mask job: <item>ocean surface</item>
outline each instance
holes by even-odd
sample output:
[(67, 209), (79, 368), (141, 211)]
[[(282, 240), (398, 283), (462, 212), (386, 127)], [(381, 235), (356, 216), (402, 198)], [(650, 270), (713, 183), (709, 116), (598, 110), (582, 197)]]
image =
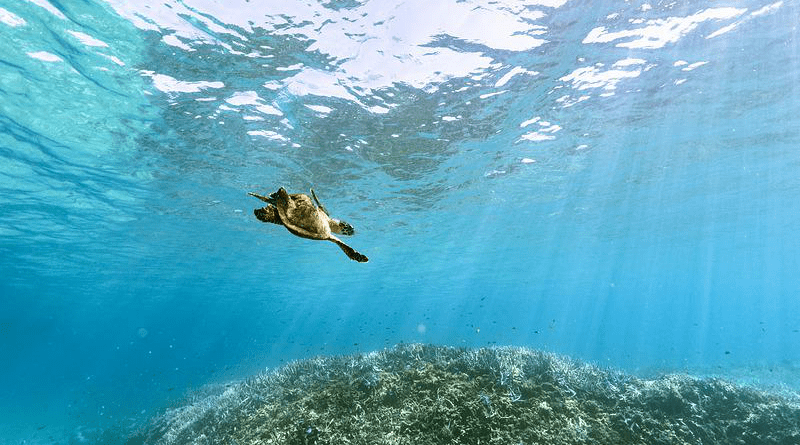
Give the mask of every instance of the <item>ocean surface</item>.
[[(523, 346), (641, 375), (667, 372), (712, 373), (753, 384), (800, 392), (800, 7), (796, 0), (646, 1), (498, 0), (319, 1), (199, 0), (0, 0), (0, 444), (89, 443), (103, 431), (133, 429), (207, 385), (228, 382), (300, 359), (381, 350), (404, 342), (470, 347)], [(331, 214), (356, 228), (344, 241), (370, 258), (368, 263), (351, 262), (334, 244), (297, 238), (280, 226), (259, 222), (252, 211), (264, 204), (246, 193), (270, 194), (282, 186), (292, 193), (315, 193)]]

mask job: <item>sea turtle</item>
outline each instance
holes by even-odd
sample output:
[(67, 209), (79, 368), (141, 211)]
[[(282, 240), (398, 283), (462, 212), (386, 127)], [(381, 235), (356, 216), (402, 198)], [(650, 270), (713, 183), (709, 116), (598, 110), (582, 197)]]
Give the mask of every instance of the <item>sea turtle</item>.
[(360, 262), (368, 262), (368, 257), (354, 250), (331, 233), (350, 235), (354, 233), (353, 227), (345, 222), (330, 217), (326, 210), (319, 201), (311, 188), (314, 203), (310, 197), (304, 194), (289, 194), (282, 186), (278, 191), (266, 197), (252, 192), (247, 193), (269, 204), (265, 207), (255, 209), (254, 214), (261, 221), (285, 226), (289, 232), (300, 237), (316, 240), (326, 240), (336, 243), (347, 255), (350, 259)]

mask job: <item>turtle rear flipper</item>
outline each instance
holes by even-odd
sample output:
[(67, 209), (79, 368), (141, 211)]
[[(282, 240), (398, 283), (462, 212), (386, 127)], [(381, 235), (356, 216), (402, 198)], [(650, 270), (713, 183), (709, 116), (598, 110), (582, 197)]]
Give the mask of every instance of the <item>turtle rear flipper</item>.
[(337, 238), (332, 236), (330, 240), (338, 245), (345, 254), (352, 260), (359, 262), (368, 262), (368, 258), (364, 255), (358, 252)]
[(276, 202), (274, 197), (275, 193), (274, 193), (268, 197), (251, 192), (248, 192), (248, 195), (255, 197), (263, 201), (274, 205)]
[(262, 208), (254, 209), (254, 214), (256, 218), (263, 222), (278, 224), (283, 225), (278, 214), (277, 210), (274, 206), (270, 205)]

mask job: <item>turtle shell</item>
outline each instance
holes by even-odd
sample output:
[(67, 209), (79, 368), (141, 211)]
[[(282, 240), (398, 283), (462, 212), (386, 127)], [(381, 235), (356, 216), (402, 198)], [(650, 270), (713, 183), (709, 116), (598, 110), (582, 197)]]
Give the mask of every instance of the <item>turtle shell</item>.
[(310, 197), (304, 194), (295, 194), (289, 195), (282, 187), (276, 194), (276, 205), (282, 222), (291, 232), (298, 236), (313, 239), (328, 239), (331, 233), (327, 218), (314, 204)]

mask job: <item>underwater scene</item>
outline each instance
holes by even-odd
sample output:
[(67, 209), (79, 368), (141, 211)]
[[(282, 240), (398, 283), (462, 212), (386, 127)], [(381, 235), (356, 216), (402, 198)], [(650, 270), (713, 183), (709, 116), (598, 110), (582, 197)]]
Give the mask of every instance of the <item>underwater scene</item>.
[(800, 445), (800, 6), (796, 0), (397, 0), (0, 0), (0, 445), (37, 444), (754, 444)]

